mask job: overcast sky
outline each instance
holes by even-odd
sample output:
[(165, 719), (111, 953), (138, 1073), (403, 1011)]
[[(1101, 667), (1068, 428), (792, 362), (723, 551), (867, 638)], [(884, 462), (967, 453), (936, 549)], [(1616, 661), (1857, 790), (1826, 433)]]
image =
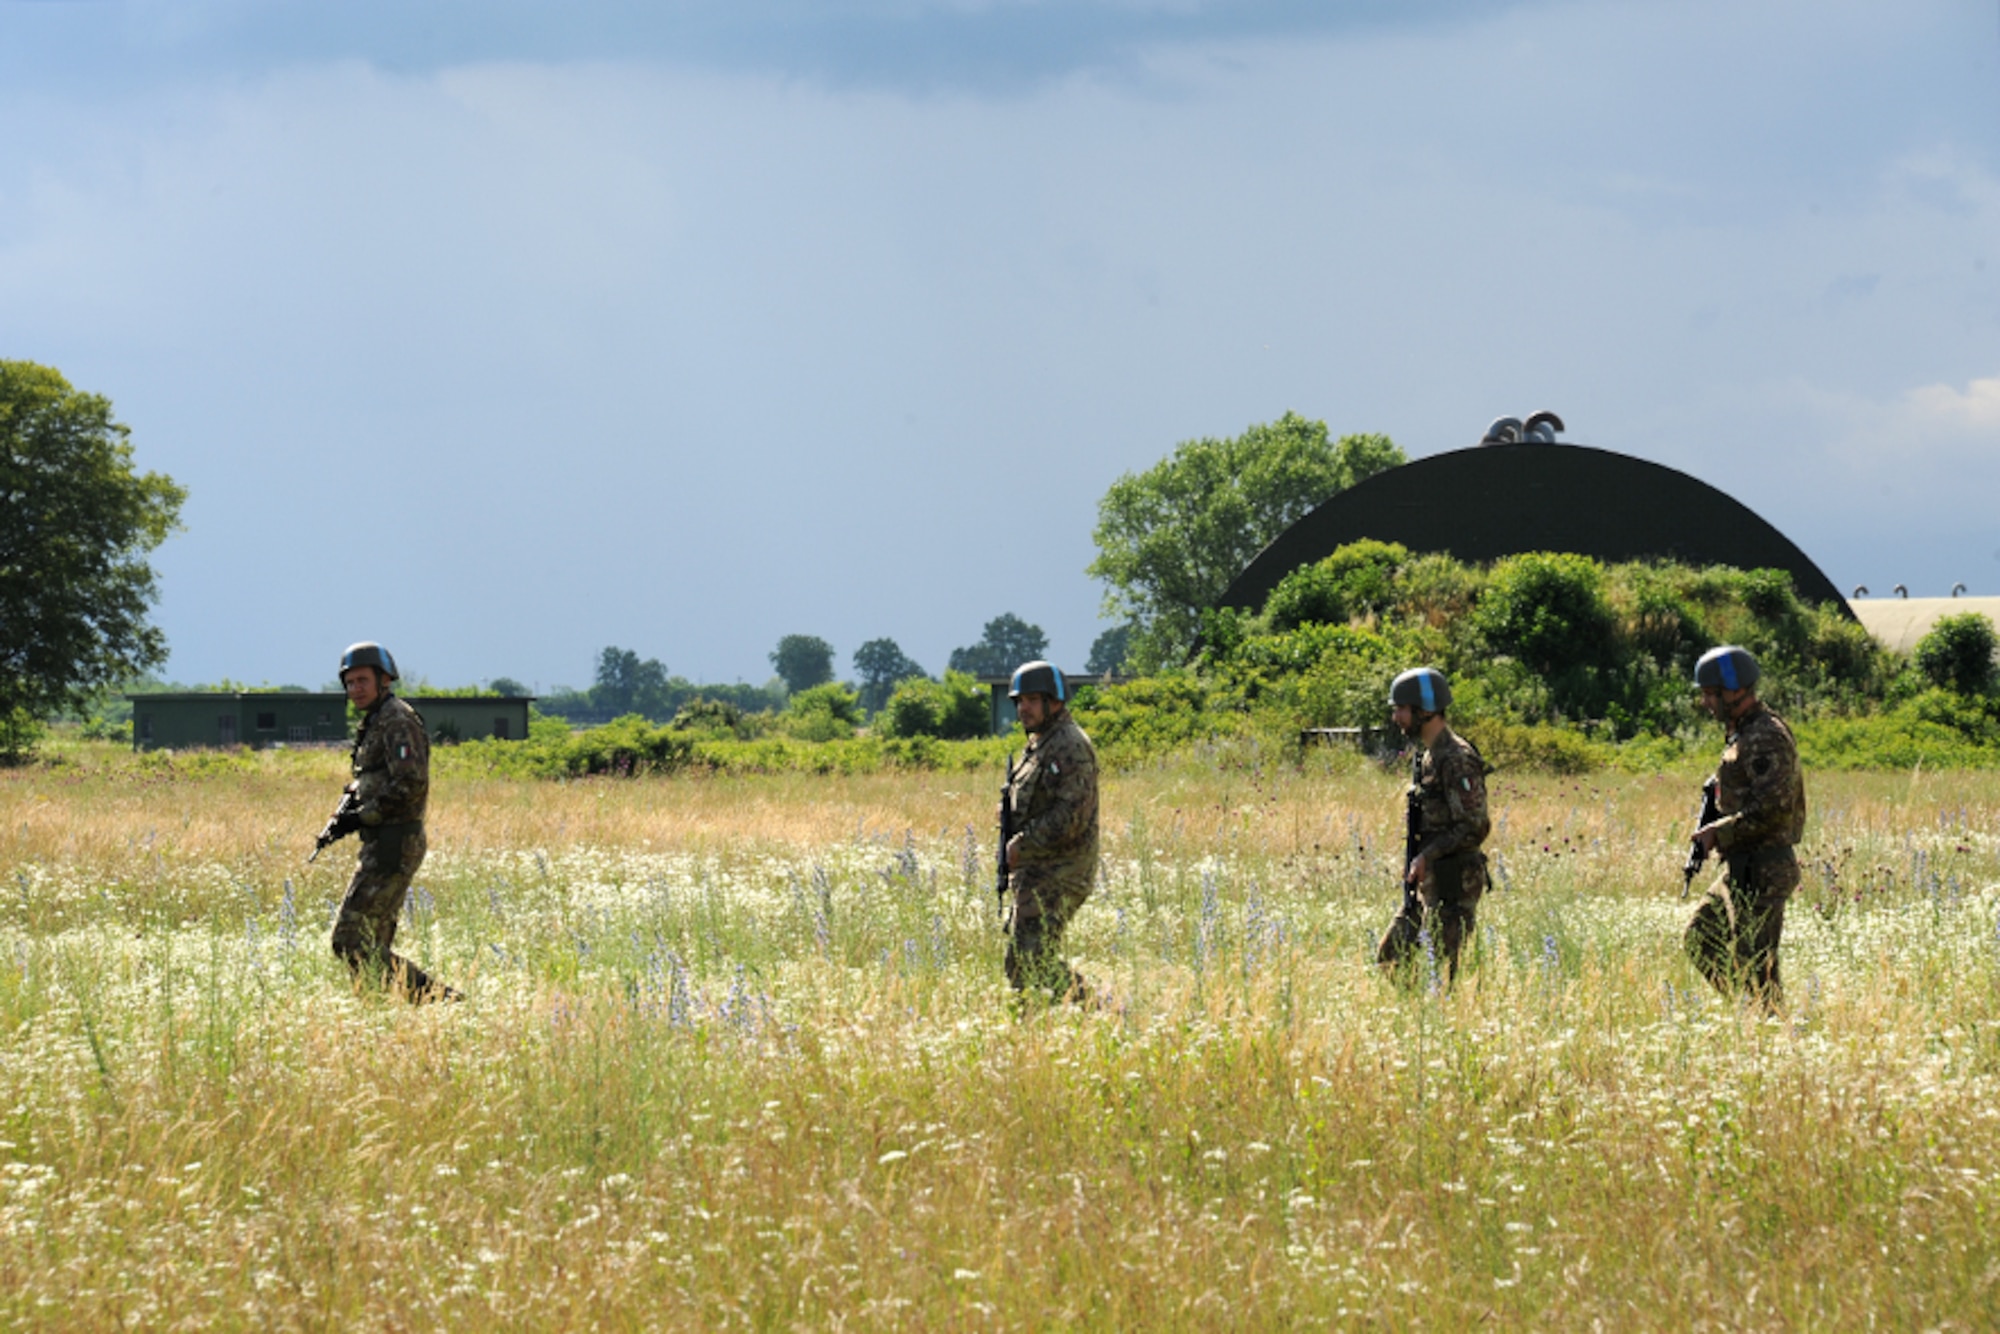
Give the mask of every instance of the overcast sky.
[(173, 679), (322, 684), (348, 641), (375, 637), (433, 683), (589, 684), (598, 649), (616, 643), (695, 679), (763, 681), (780, 635), (826, 637), (844, 674), (861, 642), (887, 635), (931, 672), (1004, 610), (1045, 627), (1058, 662), (1079, 670), (1101, 623), (1090, 533), (1104, 489), (1189, 440), (1300, 412), (1340, 432), (1386, 432), (1415, 457), (1472, 445), (1493, 416), (1556, 409), (1569, 438), (1687, 470), (1733, 493), (1803, 547), (1839, 586), (2000, 593), (2000, 2), (1321, 3), (1316, 0), (740, 0), (706, 3), (0, 0), (0, 356), (44, 362), (112, 400), (142, 464), (189, 487), (184, 529), (156, 554)]

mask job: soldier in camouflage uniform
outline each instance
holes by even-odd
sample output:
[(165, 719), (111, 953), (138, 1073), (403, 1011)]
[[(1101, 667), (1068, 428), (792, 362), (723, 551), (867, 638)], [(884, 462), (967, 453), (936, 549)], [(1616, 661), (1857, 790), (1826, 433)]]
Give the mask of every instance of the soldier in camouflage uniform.
[(1487, 768), (1475, 747), (1451, 731), (1445, 715), (1452, 696), (1444, 674), (1427, 667), (1404, 672), (1393, 681), (1389, 695), (1394, 724), (1419, 745), (1413, 757), (1411, 785), (1405, 796), (1410, 813), (1404, 903), (1378, 946), (1377, 962), (1388, 972), (1408, 966), (1414, 959), (1426, 926), (1445, 964), (1448, 981), (1455, 981), (1462, 942), (1474, 929), (1477, 904), (1487, 884), (1485, 856), (1479, 848), (1491, 830), (1485, 783)]
[(1752, 655), (1737, 646), (1720, 646), (1701, 657), (1695, 675), (1703, 707), (1729, 730), (1716, 776), (1718, 817), (1694, 835), (1706, 852), (1720, 851), (1726, 870), (1698, 907), (1685, 935), (1684, 945), (1698, 969), (1727, 997), (1748, 993), (1769, 1009), (1781, 1000), (1779, 952), (1786, 902), (1801, 879), (1794, 846), (1803, 834), (1807, 805), (1796, 744), (1788, 726), (1755, 695), (1760, 668)]
[(343, 655), (340, 678), (349, 698), (364, 714), (353, 745), (347, 821), (358, 831), (361, 842), (357, 866), (342, 903), (332, 936), (332, 948), (361, 981), (400, 987), (412, 1002), (460, 999), (460, 993), (433, 980), (413, 962), (391, 952), (399, 917), (408, 889), (428, 850), (424, 827), (428, 790), (428, 738), (421, 716), (391, 689), (397, 674), (392, 657), (377, 644), (356, 643)]
[(1092, 999), (1083, 978), (1063, 959), (1062, 942), (1066, 927), (1094, 887), (1098, 855), (1098, 773), (1094, 746), (1067, 709), (1067, 685), (1060, 671), (1047, 662), (1035, 661), (1023, 665), (1014, 673), (1009, 691), (1030, 741), (1008, 792), (1014, 832), (1005, 847), (1010, 903), (1007, 918), (1006, 978), (1018, 992), (1033, 988), (1054, 998), (1082, 1002)]

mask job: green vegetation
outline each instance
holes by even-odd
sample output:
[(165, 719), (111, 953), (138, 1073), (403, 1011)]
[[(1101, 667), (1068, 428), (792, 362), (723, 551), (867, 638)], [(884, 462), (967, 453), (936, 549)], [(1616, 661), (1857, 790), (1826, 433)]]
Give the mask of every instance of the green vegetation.
[(1008, 676), (1022, 663), (1044, 658), (1049, 640), (1042, 629), (1009, 612), (996, 617), (985, 625), (981, 639), (976, 644), (955, 649), (948, 657), (948, 670), (971, 676)]
[(793, 634), (782, 637), (768, 657), (777, 675), (785, 684), (788, 693), (796, 694), (833, 681), (833, 648), (827, 641), (816, 636)]
[(46, 721), (63, 712), (79, 710), (104, 689), (161, 664), (167, 655), (164, 636), (146, 619), (157, 593), (155, 575), (146, 558), (175, 529), (186, 492), (163, 474), (136, 472), (128, 428), (114, 420), (108, 398), (75, 390), (57, 370), (24, 361), (0, 360), (0, 761), (14, 761), (30, 750)]
[[(1008, 1017), (990, 875), (997, 752), (966, 775), (904, 771), (519, 781), (470, 768), (485, 742), (456, 747), (435, 774), (432, 847), (397, 944), (470, 994), (464, 1005), (416, 1010), (352, 993), (325, 937), (350, 859), (299, 862), (345, 773), (337, 752), (141, 756), (60, 739), (46, 764), (0, 771), (0, 820), (11, 854), (0, 958), (0, 1327), (15, 1328), (1045, 1329), (1980, 1329), (1995, 1324), (2000, 1165), (2000, 775), (1815, 774), (1804, 884), (1787, 925), (1787, 1012), (1770, 1021), (1715, 999), (1680, 954), (1679, 869), (1690, 788), (1676, 777), (1495, 775), (1495, 878), (1458, 989), (1394, 988), (1368, 962), (1396, 899), (1400, 778), (1332, 751), (1287, 764), (1249, 742), (1207, 747), (1106, 777), (1103, 881), (1071, 931), (1071, 949), (1114, 1006)], [(871, 743), (740, 742), (826, 757)]]
[(1389, 680), (1419, 662), (1440, 666), (1454, 681), (1454, 721), (1496, 762), (1568, 773), (1608, 767), (1648, 770), (1711, 754), (1717, 742), (1713, 724), (1696, 710), (1690, 681), (1695, 660), (1716, 643), (1739, 642), (1758, 656), (1765, 670), (1762, 692), (1796, 727), (1808, 767), (1907, 767), (1920, 761), (1968, 768), (2000, 764), (2000, 686), (1993, 669), (1994, 629), (1976, 614), (1946, 619), (1905, 663), (1836, 611), (1800, 602), (1783, 572), (1653, 563), (1604, 564), (1575, 554), (1527, 553), (1481, 567), (1370, 540), (1352, 544), (1282, 580), (1259, 612), (1205, 612), (1201, 647), (1188, 666), (1079, 695), (1079, 715), (1112, 763), (1145, 760), (1182, 745), (1246, 738), (1294, 748), (1305, 729), (1380, 727)]
[(1106, 585), (1105, 611), (1130, 626), (1129, 638), (1118, 647), (1117, 661), (1152, 671), (1181, 660), (1204, 629), (1202, 619), (1256, 553), (1298, 519), (1345, 488), (1405, 461), (1402, 451), (1384, 435), (1349, 435), (1332, 441), (1325, 424), (1288, 412), (1274, 423), (1255, 425), (1231, 439), (1203, 438), (1180, 443), (1171, 456), (1142, 473), (1122, 475), (1100, 500), (1093, 539), (1099, 552), (1087, 571)]
[(886, 705), (896, 686), (903, 681), (926, 676), (924, 669), (906, 655), (893, 638), (879, 638), (863, 643), (853, 656), (853, 666), (859, 683), (858, 696), (864, 711), (871, 714), (878, 712)]

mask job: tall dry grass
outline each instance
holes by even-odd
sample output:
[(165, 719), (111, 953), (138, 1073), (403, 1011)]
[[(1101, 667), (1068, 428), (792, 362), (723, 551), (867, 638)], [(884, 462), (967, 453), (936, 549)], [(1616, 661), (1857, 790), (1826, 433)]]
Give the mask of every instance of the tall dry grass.
[(1105, 883), (1077, 922), (1072, 948), (1115, 1007), (1010, 1017), (999, 979), (990, 867), (992, 785), (921, 775), (530, 784), (440, 773), (429, 861), (400, 942), (473, 996), (464, 1006), (415, 1010), (350, 993), (325, 941), (351, 853), (300, 862), (341, 781), (337, 755), (165, 764), (79, 749), (66, 765), (0, 775), (0, 1325), (29, 1328), (720, 1327), (1270, 1328), (1332, 1324), (1675, 1327), (1991, 1327), (2000, 1272), (2000, 999), (1999, 779), (1949, 774), (1815, 776), (1807, 877), (1787, 932), (1788, 1010), (1768, 1020), (1713, 999), (1679, 957), (1679, 866), (1694, 787), (1682, 779), (1496, 777), (1495, 889), (1459, 989), (1396, 990), (1366, 963), (1395, 900), (1397, 776), (1324, 756), (1302, 769), (1231, 751), (1107, 779)]

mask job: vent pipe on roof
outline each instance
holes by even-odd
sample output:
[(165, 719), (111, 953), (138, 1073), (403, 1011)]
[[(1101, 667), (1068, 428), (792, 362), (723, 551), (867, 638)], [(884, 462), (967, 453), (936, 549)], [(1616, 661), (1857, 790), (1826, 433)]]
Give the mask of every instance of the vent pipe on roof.
[(1505, 416), (1496, 418), (1488, 427), (1479, 444), (1486, 445), (1525, 443), (1556, 443), (1557, 433), (1566, 429), (1562, 420), (1555, 412), (1541, 411), (1531, 415), (1524, 421), (1520, 418)]
[(1907, 586), (1899, 583), (1892, 588), (1892, 592), (1897, 596), (1903, 598), (1907, 598), (1908, 594)]
[(1865, 585), (1856, 585), (1849, 597), (1856, 598), (1866, 597), (1869, 596), (1869, 588)]
[(1954, 584), (1950, 596), (1954, 598), (1958, 597), (1967, 591), (1967, 586), (1962, 582)]

